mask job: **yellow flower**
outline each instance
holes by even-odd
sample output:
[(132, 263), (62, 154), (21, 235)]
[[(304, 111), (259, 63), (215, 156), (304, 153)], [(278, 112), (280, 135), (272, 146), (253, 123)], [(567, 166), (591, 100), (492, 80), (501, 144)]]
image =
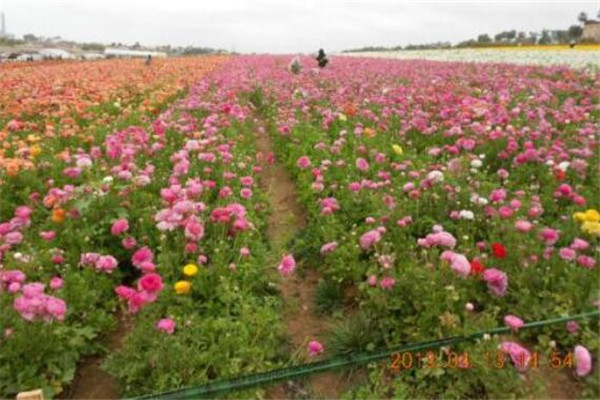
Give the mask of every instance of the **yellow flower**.
[(183, 272), (185, 276), (190, 277), (195, 276), (198, 272), (198, 268), (195, 264), (189, 263), (191, 264), (188, 264), (183, 267)]
[(376, 131), (369, 127), (366, 127), (363, 132), (364, 132), (364, 135), (371, 138), (376, 136)]
[(41, 152), (41, 147), (39, 145), (35, 145), (31, 147), (31, 153), (32, 157), (37, 157)]
[(339, 113), (338, 115), (338, 119), (341, 121), (346, 121), (347, 119), (346, 115), (342, 113)]
[(580, 226), (582, 231), (591, 235), (600, 235), (600, 222), (586, 221)]
[(392, 145), (393, 152), (399, 155), (401, 155), (403, 154), (403, 150), (401, 146), (396, 144)]
[(174, 286), (175, 292), (178, 294), (188, 294), (191, 290), (191, 283), (187, 281), (178, 281)]
[(582, 212), (575, 212), (573, 215), (573, 219), (577, 222), (581, 223), (581, 222), (585, 221), (586, 217), (586, 214)]
[(590, 209), (585, 212), (585, 220), (589, 222), (596, 222), (596, 223), (600, 222), (600, 214), (597, 210), (593, 209)]

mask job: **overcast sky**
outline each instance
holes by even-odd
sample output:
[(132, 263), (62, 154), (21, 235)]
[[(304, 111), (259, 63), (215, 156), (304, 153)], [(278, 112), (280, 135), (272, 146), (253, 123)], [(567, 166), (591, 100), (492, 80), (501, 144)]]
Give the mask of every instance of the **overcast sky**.
[(503, 30), (539, 31), (544, 28), (565, 29), (577, 22), (578, 12), (585, 11), (594, 19), (600, 7), (600, 0), (578, 1), (348, 1), (281, 0), (277, 1), (242, 0), (69, 0), (0, 0), (0, 9), (5, 11), (8, 32), (20, 36), (26, 33), (47, 36), (57, 36), (78, 41), (117, 42), (132, 44), (137, 41), (147, 45), (193, 45), (214, 47), (241, 52), (264, 52), (279, 53), (312, 52), (321, 47), (331, 51), (374, 45), (390, 46), (443, 41), (455, 42), (475, 37), (481, 33), (497, 33)]

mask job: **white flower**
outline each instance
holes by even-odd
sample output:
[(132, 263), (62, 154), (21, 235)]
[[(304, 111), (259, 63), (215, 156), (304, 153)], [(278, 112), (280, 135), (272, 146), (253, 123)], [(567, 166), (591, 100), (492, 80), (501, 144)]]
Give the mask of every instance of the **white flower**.
[(461, 210), (459, 214), (461, 219), (473, 220), (474, 218), (474, 214), (472, 211), (468, 210)]
[(477, 204), (480, 205), (484, 206), (488, 204), (489, 203), (487, 199), (483, 197), (479, 197), (477, 200)]
[(483, 335), (483, 339), (486, 340), (486, 341), (491, 339), (491, 336), (490, 335), (486, 333), (486, 334)]
[(558, 168), (564, 172), (566, 172), (568, 169), (570, 165), (571, 164), (567, 161), (562, 161), (564, 162), (559, 163)]
[(111, 176), (107, 176), (102, 179), (102, 183), (107, 184), (111, 184), (114, 180), (115, 179)]
[(482, 165), (482, 161), (478, 159), (475, 159), (471, 161), (471, 167), (476, 168), (480, 168)]
[(444, 181), (444, 175), (441, 171), (435, 170), (430, 172), (429, 172), (427, 176), (427, 179), (432, 181), (436, 183), (439, 183)]

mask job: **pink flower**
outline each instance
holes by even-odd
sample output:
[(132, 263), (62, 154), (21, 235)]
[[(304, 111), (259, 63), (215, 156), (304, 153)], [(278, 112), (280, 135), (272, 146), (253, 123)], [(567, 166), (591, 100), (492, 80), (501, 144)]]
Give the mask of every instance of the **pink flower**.
[(157, 322), (156, 327), (159, 330), (167, 333), (168, 334), (173, 334), (175, 330), (176, 324), (174, 320), (170, 318), (164, 318), (166, 319), (161, 319)]
[(369, 168), (369, 164), (364, 158), (360, 157), (356, 159), (356, 167), (361, 171), (367, 171)]
[(14, 215), (19, 218), (24, 220), (29, 219), (33, 211), (30, 207), (26, 206), (19, 206), (15, 211)]
[(360, 246), (363, 250), (367, 250), (371, 248), (374, 244), (378, 243), (381, 239), (381, 234), (378, 229), (374, 229), (372, 230), (367, 232), (361, 236), (359, 240), (360, 244)]
[(56, 237), (56, 233), (53, 231), (43, 231), (39, 234), (42, 239), (46, 241), (50, 241), (54, 239)]
[(185, 225), (185, 237), (190, 240), (198, 241), (202, 239), (204, 235), (204, 227), (201, 223), (194, 219), (192, 219)]
[(584, 255), (580, 255), (582, 256), (577, 257), (577, 262), (580, 266), (591, 269), (595, 267), (596, 261), (593, 257), (588, 256)]
[(8, 244), (13, 245), (21, 243), (23, 239), (23, 235), (19, 232), (9, 232), (11, 233), (7, 233), (4, 237), (4, 241)]
[(136, 292), (135, 290), (129, 287), (122, 285), (115, 287), (115, 292), (120, 299), (124, 299), (127, 300), (131, 298)]
[(485, 270), (483, 274), (483, 278), (487, 285), (489, 290), (495, 295), (499, 297), (503, 297), (505, 295), (508, 288), (508, 279), (507, 275), (503, 272), (499, 270), (494, 268), (490, 268)]
[(396, 280), (391, 277), (385, 277), (380, 281), (380, 285), (383, 290), (390, 290), (394, 287), (396, 282), (394, 281)]
[(423, 247), (428, 247), (439, 246), (451, 248), (454, 248), (456, 244), (456, 240), (453, 235), (447, 232), (443, 231), (439, 231), (428, 235), (423, 239), (418, 239), (418, 244)]
[(138, 282), (138, 289), (143, 290), (149, 293), (157, 293), (161, 291), (164, 286), (163, 281), (161, 276), (155, 273), (149, 273), (140, 278)]
[(95, 265), (97, 269), (103, 270), (107, 272), (108, 273), (112, 273), (113, 270), (118, 266), (118, 262), (114, 257), (109, 255), (104, 255), (106, 256), (100, 256), (96, 262)]
[(580, 327), (578, 323), (575, 321), (568, 321), (566, 324), (566, 328), (569, 333), (573, 334), (577, 333)]
[(579, 251), (583, 251), (587, 249), (590, 245), (589, 242), (579, 238), (575, 238), (570, 246), (571, 249)]
[(375, 287), (377, 284), (377, 279), (376, 275), (370, 275), (367, 281), (370, 286)]
[(126, 232), (129, 228), (129, 224), (127, 220), (128, 219), (117, 219), (113, 224), (111, 228), (111, 234), (115, 236), (117, 236), (124, 232)]
[(247, 199), (251, 198), (253, 193), (251, 189), (247, 188), (242, 188), (240, 192), (240, 196), (245, 199)]
[(540, 239), (541, 239), (548, 245), (554, 245), (558, 240), (560, 236), (560, 233), (556, 230), (549, 228), (545, 228), (541, 230), (540, 235)]
[(240, 254), (242, 257), (246, 257), (250, 256), (251, 253), (249, 248), (247, 247), (242, 247), (240, 250)]
[(133, 265), (139, 268), (141, 268), (142, 264), (146, 262), (152, 262), (153, 260), (153, 252), (147, 247), (143, 247), (139, 249), (132, 255), (131, 261)]
[(575, 259), (576, 257), (576, 251), (570, 248), (564, 247), (559, 250), (559, 257), (566, 261), (571, 261)]
[(54, 277), (50, 280), (50, 284), (49, 285), (51, 289), (56, 290), (62, 288), (64, 280), (59, 277)]
[(307, 347), (308, 355), (311, 357), (316, 356), (320, 354), (324, 351), (324, 347), (323, 346), (319, 341), (314, 340), (309, 342)]
[(301, 169), (305, 169), (311, 166), (311, 162), (308, 156), (303, 156), (299, 158), (297, 162), (297, 166)]
[(507, 315), (504, 317), (504, 321), (507, 326), (516, 331), (521, 328), (524, 324), (523, 320), (513, 315)]
[(284, 255), (278, 267), (279, 272), (283, 276), (288, 276), (292, 274), (296, 267), (296, 263), (292, 255), (288, 254), (289, 255)]
[(533, 224), (528, 221), (524, 220), (519, 220), (515, 222), (515, 227), (519, 232), (524, 233), (528, 232), (533, 228)]
[(590, 352), (585, 347), (581, 345), (577, 345), (574, 349), (574, 356), (576, 364), (576, 371), (577, 375), (581, 376), (585, 376), (589, 374), (592, 368), (592, 358)]
[(502, 342), (500, 346), (500, 351), (510, 356), (513, 363), (518, 370), (522, 371), (526, 369), (529, 363), (531, 356), (530, 352), (525, 348), (514, 342), (506, 341), (508, 342)]
[(125, 249), (130, 250), (131, 250), (137, 246), (137, 242), (135, 238), (131, 237), (127, 237), (122, 240), (122, 244)]
[(338, 247), (338, 243), (334, 241), (335, 242), (330, 242), (325, 244), (321, 247), (320, 252), (323, 255), (328, 254), (332, 252)]
[(465, 277), (471, 273), (471, 265), (467, 258), (464, 255), (447, 250), (442, 253), (440, 257), (441, 260), (450, 262), (450, 267), (457, 275)]

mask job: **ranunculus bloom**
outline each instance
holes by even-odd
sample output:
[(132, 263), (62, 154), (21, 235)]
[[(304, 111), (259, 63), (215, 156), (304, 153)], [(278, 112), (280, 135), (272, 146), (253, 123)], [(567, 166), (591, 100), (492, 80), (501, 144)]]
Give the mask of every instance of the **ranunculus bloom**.
[(531, 356), (530, 352), (525, 348), (514, 342), (507, 341), (500, 344), (500, 351), (504, 353), (509, 355), (513, 363), (518, 370), (522, 371), (526, 369), (529, 363)]
[(499, 259), (506, 258), (507, 254), (506, 248), (500, 243), (492, 243), (491, 248), (492, 246), (492, 252), (494, 257)]
[(133, 265), (141, 269), (141, 265), (145, 262), (152, 262), (153, 260), (153, 252), (147, 247), (143, 247), (139, 249), (133, 254), (133, 255), (131, 260)]
[(485, 271), (483, 275), (484, 280), (487, 284), (489, 290), (496, 296), (501, 297), (505, 295), (508, 288), (508, 279), (507, 275), (503, 272), (499, 270), (494, 268), (490, 268)]
[(282, 276), (287, 276), (292, 274), (296, 267), (296, 263), (292, 255), (288, 254), (289, 255), (284, 255), (278, 267), (278, 270)]
[(117, 219), (113, 224), (111, 228), (111, 234), (115, 236), (117, 236), (124, 232), (126, 232), (129, 228), (129, 224), (127, 220), (128, 219)]
[(577, 375), (581, 376), (585, 376), (589, 374), (592, 368), (592, 358), (590, 352), (585, 347), (581, 345), (577, 345), (574, 349), (574, 356), (576, 364), (576, 371)]
[(564, 247), (559, 250), (559, 254), (560, 258), (566, 261), (571, 261), (575, 260), (576, 256), (576, 251), (571, 248)]
[(335, 242), (330, 242), (325, 244), (321, 247), (320, 252), (323, 255), (328, 254), (332, 252), (338, 247), (338, 243), (334, 241)]
[(155, 273), (149, 273), (140, 278), (138, 285), (138, 290), (143, 290), (150, 293), (156, 293), (162, 290), (164, 286), (161, 276)]
[(507, 326), (516, 331), (517, 330), (521, 328), (524, 324), (523, 320), (513, 315), (507, 315), (504, 317), (504, 321)]
[(169, 334), (173, 334), (175, 330), (176, 324), (174, 320), (169, 318), (164, 318), (166, 319), (161, 319), (157, 322), (156, 327), (157, 329), (165, 332)]
[(367, 232), (361, 236), (359, 242), (360, 242), (360, 246), (363, 250), (367, 250), (371, 248), (371, 246), (372, 246), (381, 240), (381, 234), (379, 230), (378, 229), (374, 229), (372, 230)]
[(308, 343), (307, 349), (308, 355), (312, 357), (320, 354), (323, 352), (324, 348), (322, 344), (318, 341), (314, 340)]
[(63, 279), (62, 279), (59, 277), (54, 277), (50, 280), (50, 284), (49, 285), (51, 289), (56, 290), (62, 288), (63, 284)]

